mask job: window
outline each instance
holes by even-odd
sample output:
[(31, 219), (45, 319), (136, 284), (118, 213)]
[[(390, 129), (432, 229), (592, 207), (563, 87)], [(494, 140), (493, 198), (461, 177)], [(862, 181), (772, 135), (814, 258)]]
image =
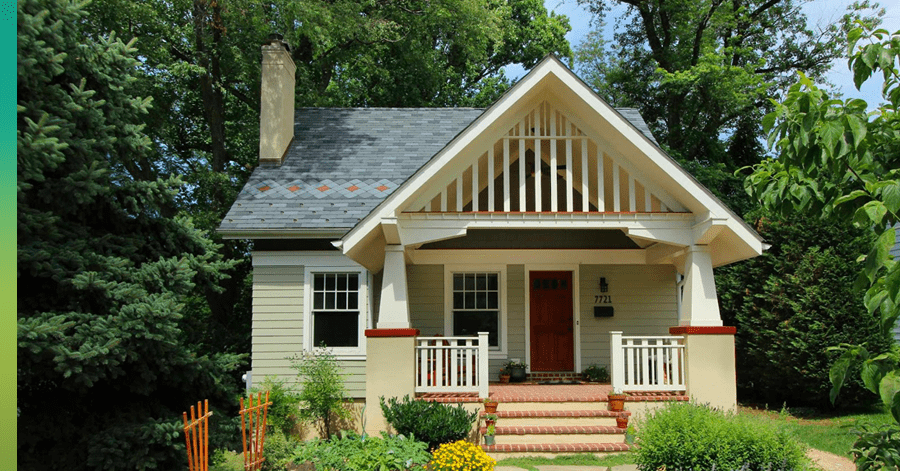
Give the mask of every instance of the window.
[(454, 336), (473, 336), (485, 331), (489, 333), (489, 346), (494, 347), (500, 347), (500, 316), (501, 310), (500, 273), (452, 273), (452, 327)]
[(370, 322), (368, 315), (367, 279), (365, 271), (343, 268), (328, 268), (308, 267), (306, 273), (306, 312), (304, 326), (304, 345), (307, 350), (324, 344), (337, 356), (350, 357), (365, 354), (365, 343), (364, 332)]

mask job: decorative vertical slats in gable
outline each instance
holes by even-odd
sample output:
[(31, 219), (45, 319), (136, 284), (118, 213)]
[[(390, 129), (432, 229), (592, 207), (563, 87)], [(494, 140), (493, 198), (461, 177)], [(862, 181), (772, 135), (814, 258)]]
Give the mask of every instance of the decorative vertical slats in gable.
[(511, 127), (508, 132), (480, 155), (466, 168), (442, 188), (438, 188), (410, 210), (422, 212), (670, 212), (679, 205), (667, 195), (643, 182), (630, 172), (627, 162), (600, 143), (589, 137), (565, 115), (544, 101)]

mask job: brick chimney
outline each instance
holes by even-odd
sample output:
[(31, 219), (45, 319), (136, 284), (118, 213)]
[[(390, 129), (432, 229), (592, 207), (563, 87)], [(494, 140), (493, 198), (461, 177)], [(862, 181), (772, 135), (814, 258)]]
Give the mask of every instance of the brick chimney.
[(288, 43), (282, 40), (282, 36), (272, 34), (262, 48), (260, 135), (259, 162), (281, 165), (294, 135), (295, 66), (291, 57)]

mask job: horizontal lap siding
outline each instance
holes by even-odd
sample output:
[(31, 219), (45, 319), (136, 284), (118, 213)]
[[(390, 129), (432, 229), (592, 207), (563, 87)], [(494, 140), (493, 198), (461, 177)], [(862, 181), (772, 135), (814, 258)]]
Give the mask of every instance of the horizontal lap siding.
[[(507, 317), (508, 329), (507, 333), (508, 349), (508, 358), (517, 358), (525, 362), (529, 362), (529, 358), (525, 351), (525, 296), (524, 265), (507, 265)], [(490, 361), (490, 370), (489, 375), (492, 381), (496, 378), (502, 364), (508, 361), (503, 359), (495, 359)]]
[[(304, 266), (255, 266), (253, 273), (252, 369), (254, 385), (258, 385), (269, 375), (290, 383), (297, 383), (297, 372), (291, 366), (290, 358), (300, 354), (303, 349), (303, 302)], [(345, 391), (349, 397), (365, 397), (365, 360), (339, 360), (339, 365), (345, 378)]]
[(422, 336), (433, 336), (437, 334), (444, 334), (444, 265), (408, 265), (407, 269), (408, 289), (411, 327), (419, 329)]
[[(594, 363), (609, 367), (609, 331), (622, 331), (624, 335), (668, 335), (668, 328), (677, 325), (677, 312), (675, 270), (671, 265), (583, 265), (580, 269), (580, 291), (582, 368)], [(611, 318), (594, 318), (595, 296), (602, 294), (611, 297), (615, 315)], [(598, 280), (604, 276), (609, 286), (608, 293), (600, 293)]]

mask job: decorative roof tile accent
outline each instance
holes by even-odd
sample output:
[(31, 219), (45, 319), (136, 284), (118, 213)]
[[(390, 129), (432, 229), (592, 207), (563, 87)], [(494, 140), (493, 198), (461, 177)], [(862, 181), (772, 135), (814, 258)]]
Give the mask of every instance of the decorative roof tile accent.
[[(220, 225), (221, 232), (316, 230), (350, 230), (481, 114), (483, 109), (466, 108), (300, 108), (295, 112), (295, 135), (282, 164), (263, 163), (255, 169)], [(648, 127), (635, 110), (619, 109), (620, 113), (652, 140)]]

